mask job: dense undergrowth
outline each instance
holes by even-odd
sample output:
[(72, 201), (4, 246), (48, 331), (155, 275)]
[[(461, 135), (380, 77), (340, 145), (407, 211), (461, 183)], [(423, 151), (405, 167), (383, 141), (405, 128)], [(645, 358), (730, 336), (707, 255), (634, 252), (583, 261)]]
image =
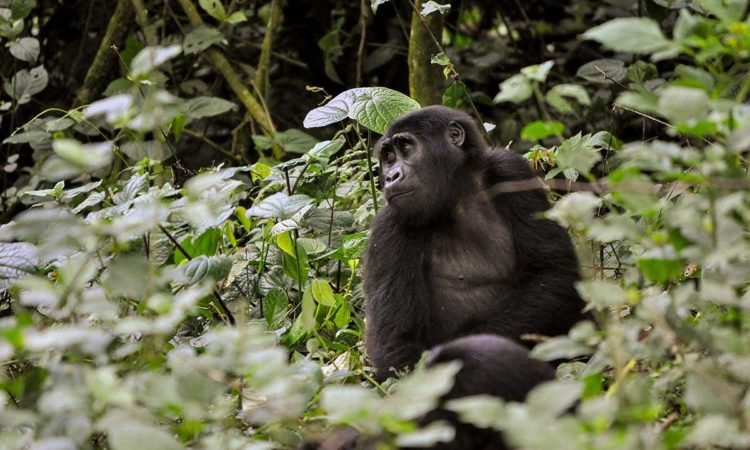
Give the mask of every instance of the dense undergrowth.
[[(184, 133), (238, 108), (237, 103), (208, 94), (187, 97), (175, 77), (192, 56), (222, 42), (220, 29), (201, 27), (121, 55), (127, 68), (98, 101), (72, 109), (44, 109), (2, 142), (11, 150), (4, 171), (23, 173), (3, 194), (4, 202), (19, 201), (28, 209), (0, 228), (0, 289), (4, 290), (0, 328), (0, 448), (225, 449), (291, 448), (337, 424), (349, 424), (365, 433), (386, 434), (391, 445), (425, 444), (451, 436), (446, 426), (418, 430), (410, 420), (429, 410), (450, 385), (453, 366), (418, 371), (395, 383), (375, 384), (362, 351), (363, 309), (361, 258), (370, 222), (384, 202), (376, 188), (371, 146), (392, 119), (420, 105), (386, 87), (349, 90), (311, 111), (297, 129), (253, 135), (259, 158), (250, 164), (229, 161), (186, 176), (175, 173), (174, 147)], [(734, 448), (750, 447), (750, 238), (750, 179), (747, 174), (750, 143), (750, 27), (745, 0), (659, 1), (664, 17), (616, 17), (582, 34), (611, 51), (610, 57), (587, 62), (571, 77), (553, 60), (525, 67), (488, 94), (499, 104), (514, 104), (526, 113), (519, 135), (529, 160), (547, 179), (555, 205), (550, 214), (574, 233), (586, 279), (578, 285), (597, 321), (578, 324), (568, 336), (542, 340), (534, 350), (536, 358), (573, 361), (558, 367), (558, 380), (538, 387), (522, 405), (483, 397), (455, 400), (451, 406), (468, 422), (504, 430), (508, 440), (519, 447), (539, 449)], [(0, 39), (23, 67), (4, 83), (0, 113), (27, 105), (47, 85), (48, 72), (36, 63), (40, 43), (33, 36), (32, 1), (0, 2)], [(608, 112), (619, 120), (634, 120), (643, 131), (639, 139), (622, 139), (605, 126), (581, 133), (576, 118)], [(242, 11), (229, 14), (219, 2), (200, 2), (204, 12), (223, 25), (243, 22)], [(455, 77), (443, 102), (473, 110), (464, 82)], [(434, 58), (451, 75), (460, 45)], [(301, 128), (326, 126), (327, 140), (319, 141)], [(33, 163), (24, 169), (16, 163), (19, 153), (33, 151)]]

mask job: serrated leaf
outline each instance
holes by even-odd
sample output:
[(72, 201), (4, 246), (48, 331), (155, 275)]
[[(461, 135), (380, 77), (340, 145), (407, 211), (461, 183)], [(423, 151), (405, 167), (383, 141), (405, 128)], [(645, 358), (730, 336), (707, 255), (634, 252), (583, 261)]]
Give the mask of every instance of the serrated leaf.
[(131, 63), (131, 75), (137, 77), (146, 74), (167, 61), (179, 55), (182, 51), (181, 45), (172, 45), (167, 47), (152, 46), (144, 48), (134, 57)]
[(0, 243), (0, 292), (8, 289), (15, 281), (35, 272), (39, 263), (35, 246), (31, 244), (22, 242), (14, 243)]
[(656, 22), (648, 18), (636, 18), (632, 17), (614, 19), (588, 30), (583, 34), (583, 38), (595, 40), (611, 50), (632, 53), (654, 53), (668, 49), (673, 45), (664, 35)]
[(521, 74), (518, 74), (511, 77), (500, 84), (500, 92), (494, 97), (493, 102), (498, 103), (505, 102), (520, 103), (530, 98), (533, 93), (533, 87), (531, 81), (525, 76)]
[(578, 69), (576, 75), (589, 81), (608, 83), (613, 81), (617, 82), (621, 81), (625, 78), (626, 72), (624, 61), (613, 59), (599, 59), (585, 64)]
[(602, 158), (601, 154), (594, 146), (590, 139), (590, 135), (582, 136), (580, 133), (575, 136), (563, 141), (557, 149), (555, 155), (558, 165), (562, 169), (572, 169), (580, 173), (589, 174), (594, 165)]
[(40, 46), (39, 42), (36, 38), (24, 37), (10, 43), (9, 48), (10, 53), (17, 59), (26, 62), (32, 63), (36, 62), (40, 52)]
[(183, 46), (185, 54), (194, 54), (202, 51), (214, 44), (220, 43), (224, 39), (224, 35), (218, 30), (214, 28), (206, 26), (201, 26), (194, 29), (188, 33), (183, 41)]
[(399, 92), (387, 88), (377, 87), (368, 89), (357, 97), (349, 111), (348, 116), (367, 128), (380, 134), (384, 134), (389, 125), (397, 118), (409, 112), (420, 108), (419, 103), (407, 96)]

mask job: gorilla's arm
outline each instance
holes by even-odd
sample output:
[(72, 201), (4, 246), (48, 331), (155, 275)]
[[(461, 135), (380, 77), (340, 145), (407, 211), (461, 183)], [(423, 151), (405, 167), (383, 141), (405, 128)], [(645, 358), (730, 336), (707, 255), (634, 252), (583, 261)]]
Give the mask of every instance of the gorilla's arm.
[(566, 230), (555, 222), (542, 217), (543, 212), (550, 207), (542, 182), (535, 177), (527, 161), (520, 156), (507, 150), (490, 150), (490, 161), (485, 177), (486, 188), (493, 196), (493, 203), (498, 213), (509, 225), (517, 257), (515, 292), (518, 307), (513, 311), (519, 329), (551, 336), (567, 333), (571, 326), (583, 317), (581, 312), (585, 306), (573, 285), (580, 279), (576, 254)]

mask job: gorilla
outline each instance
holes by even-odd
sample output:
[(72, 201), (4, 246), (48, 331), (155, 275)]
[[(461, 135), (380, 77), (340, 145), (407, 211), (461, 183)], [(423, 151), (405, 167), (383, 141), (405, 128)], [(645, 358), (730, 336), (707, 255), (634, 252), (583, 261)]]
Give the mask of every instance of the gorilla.
[[(469, 115), (445, 107), (431, 106), (409, 113), (394, 121), (376, 146), (380, 162), (380, 181), (387, 203), (374, 220), (364, 261), (366, 334), (365, 349), (379, 379), (394, 375), (394, 371), (412, 366), (424, 351), (464, 336), (479, 334), (499, 335), (521, 342), (524, 334), (551, 336), (564, 334), (583, 317), (584, 303), (573, 286), (580, 278), (575, 251), (567, 232), (555, 222), (541, 217), (549, 205), (543, 185), (522, 157), (508, 150), (488, 147)], [(503, 383), (503, 373), (496, 373), (487, 383)]]

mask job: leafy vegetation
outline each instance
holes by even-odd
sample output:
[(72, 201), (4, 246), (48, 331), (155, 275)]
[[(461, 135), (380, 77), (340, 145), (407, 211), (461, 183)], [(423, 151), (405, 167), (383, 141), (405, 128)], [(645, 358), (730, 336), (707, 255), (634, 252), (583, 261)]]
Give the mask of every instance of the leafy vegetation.
[[(523, 404), (482, 397), (453, 400), (449, 406), (468, 422), (501, 430), (513, 445), (533, 449), (742, 448), (750, 446), (750, 180), (747, 173), (750, 144), (750, 22), (746, 0), (524, 2), (513, 7), (475, 2), (419, 2), (415, 5), (381, 0), (346, 6), (324, 1), (301, 19), (292, 2), (197, 1), (159, 2), (119, 0), (111, 23), (74, 38), (58, 31), (64, 18), (94, 26), (102, 18), (70, 19), (77, 6), (31, 0), (0, 0), (0, 55), (4, 225), (0, 226), (0, 448), (224, 449), (292, 448), (343, 423), (385, 439), (384, 445), (425, 445), (450, 437), (448, 426), (415, 427), (413, 421), (450, 388), (455, 365), (416, 370), (397, 382), (374, 383), (362, 351), (362, 255), (370, 222), (384, 202), (375, 186), (373, 142), (394, 118), (420, 105), (406, 95), (405, 16), (414, 13), (446, 20), (442, 39), (425, 52), (445, 73), (443, 103), (481, 115), (490, 139), (524, 153), (552, 189), (555, 205), (548, 215), (566, 225), (575, 237), (586, 278), (578, 287), (597, 320), (577, 325), (567, 336), (542, 339), (533, 352), (538, 359), (570, 361), (558, 367), (558, 380), (539, 386)], [(327, 22), (315, 39), (294, 40), (291, 35), (322, 12)], [(92, 71), (71, 64), (70, 47), (90, 57)], [(107, 39), (127, 38), (109, 61)]]

